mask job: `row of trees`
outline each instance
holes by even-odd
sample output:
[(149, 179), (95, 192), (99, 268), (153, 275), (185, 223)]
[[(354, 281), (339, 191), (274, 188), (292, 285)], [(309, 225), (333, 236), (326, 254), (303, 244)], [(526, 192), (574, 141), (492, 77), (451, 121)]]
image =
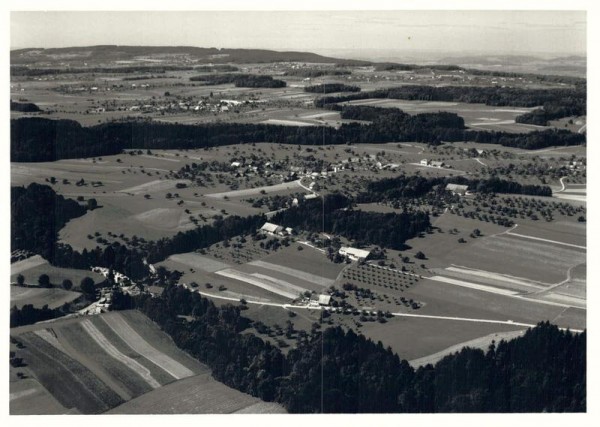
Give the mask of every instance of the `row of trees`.
[[(511, 341), (494, 344), (486, 351), (468, 348), (444, 358), (434, 366), (429, 365), (415, 369), (383, 345), (339, 327), (321, 331), (318, 325), (300, 339), (298, 347), (285, 355), (277, 348), (252, 334), (243, 333), (251, 323), (241, 315), (240, 308), (229, 305), (217, 307), (209, 300), (180, 287), (168, 286), (160, 298), (119, 296), (116, 300), (119, 308), (138, 308), (168, 333), (178, 346), (210, 367), (216, 379), (234, 388), (267, 401), (279, 402), (293, 413), (510, 412), (581, 412), (586, 410), (586, 333), (578, 334), (560, 330), (547, 322), (527, 331), (524, 336)], [(178, 315), (191, 316), (191, 321), (183, 321)]]
[(338, 83), (326, 83), (322, 84), (303, 87), (305, 92), (316, 93), (322, 93), (322, 94), (338, 92), (360, 92), (361, 88), (357, 86), (353, 85), (349, 85)]

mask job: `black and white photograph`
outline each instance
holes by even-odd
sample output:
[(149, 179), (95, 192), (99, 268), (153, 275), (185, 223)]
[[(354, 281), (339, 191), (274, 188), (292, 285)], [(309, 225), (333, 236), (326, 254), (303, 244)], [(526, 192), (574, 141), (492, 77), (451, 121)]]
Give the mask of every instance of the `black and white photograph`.
[[(588, 73), (588, 51), (597, 48), (587, 33), (594, 24), (584, 2), (534, 2), (538, 9), (511, 7), (455, 9), (410, 7), (324, 1), (322, 6), (292, 9), (268, 1), (259, 8), (238, 3), (235, 8), (186, 3), (187, 9), (155, 10), (138, 3), (116, 8), (51, 8), (13, 3), (7, 14), (6, 64), (4, 128), (5, 222), (4, 278), (9, 278), (9, 362), (5, 414), (14, 425), (42, 422), (40, 415), (192, 415), (191, 423), (209, 422), (199, 415), (237, 414), (220, 422), (244, 424), (258, 420), (343, 425), (340, 418), (297, 418), (301, 414), (394, 414), (384, 419), (399, 426), (405, 414), (580, 414), (583, 425), (594, 410), (588, 369), (587, 254), (587, 205)], [(512, 418), (480, 420), (479, 425), (513, 425)], [(356, 418), (346, 425), (377, 425), (379, 418)], [(52, 417), (53, 422), (86, 423), (88, 418)]]

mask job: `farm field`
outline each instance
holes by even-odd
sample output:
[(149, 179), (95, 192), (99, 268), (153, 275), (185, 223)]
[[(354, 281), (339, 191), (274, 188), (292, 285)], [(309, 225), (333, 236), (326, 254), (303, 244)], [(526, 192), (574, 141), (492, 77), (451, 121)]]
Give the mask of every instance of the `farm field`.
[(262, 402), (258, 399), (228, 387), (212, 378), (209, 374), (200, 374), (178, 381), (131, 400), (109, 411), (108, 414), (229, 414), (238, 412), (247, 413), (286, 413), (285, 409), (274, 403)]
[(61, 289), (53, 288), (49, 289), (45, 288), (28, 288), (11, 285), (10, 290), (10, 305), (19, 308), (29, 303), (35, 307), (40, 308), (47, 304), (50, 309), (59, 307), (68, 302), (72, 302), (81, 296), (81, 293), (77, 292), (68, 291)]
[[(12, 415), (57, 415), (71, 413), (76, 413), (76, 411), (70, 411), (65, 408), (44, 388), (34, 379), (28, 378), (21, 380), (11, 379), (9, 399), (9, 413)], [(30, 404), (35, 400), (35, 405)]]
[(502, 339), (507, 341), (521, 336), (524, 334), (524, 330), (515, 330), (517, 331), (499, 332), (495, 332), (491, 334), (455, 345), (436, 353), (423, 357), (411, 360), (408, 362), (414, 367), (424, 366), (430, 364), (434, 365), (445, 356), (458, 352), (463, 348), (478, 348), (486, 352), (492, 343), (492, 342), (499, 343)]
[(367, 323), (359, 329), (362, 334), (376, 342), (381, 341), (384, 346), (390, 346), (402, 359), (411, 360), (431, 355), (463, 342), (479, 338), (490, 334), (524, 329), (522, 327), (506, 325), (471, 324), (467, 322), (453, 321), (444, 321), (443, 324), (440, 320), (421, 318), (394, 318), (383, 324), (372, 322)]
[(294, 244), (280, 250), (268, 256), (261, 259), (260, 261), (292, 269), (310, 273), (324, 279), (335, 280), (344, 267), (344, 264), (336, 264), (328, 260), (324, 253), (302, 244), (303, 250), (298, 250), (298, 244)]
[(389, 99), (369, 99), (365, 100), (357, 100), (348, 102), (349, 105), (367, 105), (377, 107), (394, 108), (398, 108), (409, 114), (416, 114), (443, 111), (453, 112), (464, 118), (466, 127), (477, 129), (521, 133), (530, 131), (543, 129), (545, 127), (525, 124), (515, 123), (515, 118), (534, 109), (532, 108), (525, 108), (497, 107), (480, 104), (471, 104), (456, 102), (422, 101), (416, 101)]
[[(207, 368), (176, 347), (168, 336), (161, 331), (148, 319), (140, 313), (132, 312), (115, 312), (89, 318), (70, 319), (51, 323), (13, 329), (11, 333), (15, 339), (23, 343), (23, 348), (16, 350), (17, 356), (23, 358), (33, 378), (11, 382), (11, 391), (19, 400), (19, 405), (15, 410), (24, 412), (22, 400), (40, 395), (39, 387), (27, 386), (36, 379), (59, 404), (53, 406), (48, 403), (48, 412), (73, 410), (82, 413), (102, 413), (127, 401), (168, 384), (199, 375), (210, 375)], [(212, 388), (225, 393), (228, 388), (220, 384)], [(254, 399), (247, 405), (240, 405), (241, 408), (258, 402)]]

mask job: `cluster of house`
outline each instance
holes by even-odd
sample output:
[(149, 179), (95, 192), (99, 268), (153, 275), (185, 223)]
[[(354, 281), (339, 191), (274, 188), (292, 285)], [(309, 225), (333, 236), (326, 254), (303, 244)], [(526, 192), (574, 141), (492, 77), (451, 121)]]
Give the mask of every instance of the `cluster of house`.
[[(122, 286), (126, 286), (132, 283), (130, 279), (125, 275), (119, 272), (113, 271), (114, 282)], [(96, 273), (100, 274), (106, 278), (108, 278), (110, 273), (110, 269), (103, 267), (92, 267), (91, 270)]]
[(439, 168), (446, 167), (445, 163), (442, 161), (435, 161), (426, 159), (422, 159), (420, 162), (420, 165), (425, 166), (435, 167)]
[(288, 170), (283, 170), (282, 166), (275, 162), (270, 162), (272, 161), (265, 162), (249, 160), (235, 160), (230, 163), (231, 171), (234, 175), (237, 178), (257, 175), (261, 177), (272, 178), (278, 178), (283, 182), (287, 182), (292, 181), (298, 178), (298, 175), (296, 171)]
[(572, 161), (567, 162), (566, 167), (571, 170), (575, 171), (576, 170), (583, 170), (587, 167), (586, 166), (585, 162), (581, 161), (572, 160)]

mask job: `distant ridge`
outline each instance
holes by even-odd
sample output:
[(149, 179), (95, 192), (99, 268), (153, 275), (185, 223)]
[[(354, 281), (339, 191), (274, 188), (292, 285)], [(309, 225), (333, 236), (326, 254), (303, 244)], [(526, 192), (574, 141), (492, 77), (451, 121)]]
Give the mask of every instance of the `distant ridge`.
[(193, 60), (209, 63), (224, 63), (228, 62), (241, 63), (286, 62), (343, 63), (350, 65), (367, 65), (372, 64), (367, 61), (339, 59), (306, 52), (284, 51), (284, 52), (260, 49), (229, 49), (207, 48), (187, 46), (135, 46), (99, 45), (95, 46), (56, 48), (31, 48), (11, 50), (11, 65), (22, 65), (36, 62), (49, 61), (53, 62), (58, 60), (65, 63), (79, 63), (91, 57), (96, 61), (112, 61), (141, 59), (140, 57), (154, 56), (156, 60), (161, 57), (166, 58), (171, 55), (187, 55)]

